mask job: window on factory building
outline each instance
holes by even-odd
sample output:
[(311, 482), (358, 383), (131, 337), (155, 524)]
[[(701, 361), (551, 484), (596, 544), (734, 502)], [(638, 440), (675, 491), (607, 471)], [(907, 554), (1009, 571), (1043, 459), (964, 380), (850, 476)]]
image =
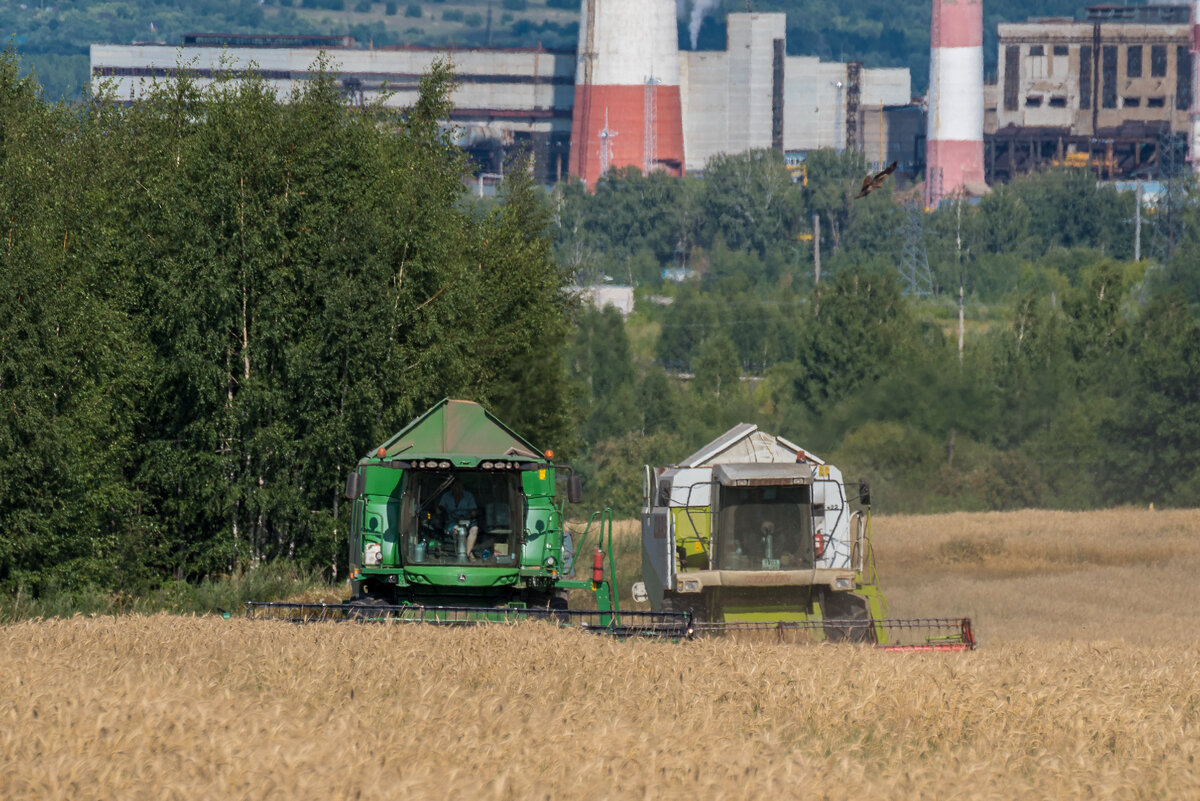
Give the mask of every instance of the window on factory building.
[(1042, 97), (1034, 95), (1035, 96), (1027, 96), (1025, 103), (1026, 107), (1034, 108), (1042, 106)]
[(1165, 97), (1149, 97), (1146, 104), (1148, 108), (1165, 108)]
[(1067, 108), (1067, 98), (1063, 96), (1056, 96), (1050, 98), (1048, 106), (1052, 108)]
[(1165, 77), (1167, 73), (1167, 49), (1165, 45), (1153, 45), (1151, 48), (1151, 77)]
[(1123, 107), (1128, 108), (1136, 108), (1140, 106), (1140, 97), (1124, 97), (1123, 100)]
[(1101, 104), (1103, 108), (1117, 108), (1117, 90), (1118, 86), (1117, 71), (1118, 47), (1110, 45), (1102, 46), (1101, 59)]
[(1034, 45), (1029, 47), (1028, 57), (1028, 77), (1036, 79), (1048, 77), (1048, 60), (1045, 53), (1045, 47), (1041, 45)]
[(1067, 56), (1069, 53), (1069, 49), (1067, 45), (1054, 45), (1053, 50), (1053, 56)]
[(1005, 111), (1016, 111), (1019, 107), (1020, 68), (1020, 46), (1006, 46), (1005, 52), (1004, 103)]
[(1084, 44), (1079, 50), (1080, 109), (1091, 109), (1093, 89), (1092, 77), (1092, 47)]
[(1143, 57), (1141, 45), (1132, 45), (1126, 48), (1127, 58), (1126, 73), (1128, 78), (1136, 78), (1142, 76), (1142, 66)]
[(1181, 110), (1186, 110), (1190, 108), (1192, 89), (1192, 57), (1187, 47), (1180, 45), (1177, 49), (1177, 61), (1176, 65), (1177, 79), (1175, 107)]

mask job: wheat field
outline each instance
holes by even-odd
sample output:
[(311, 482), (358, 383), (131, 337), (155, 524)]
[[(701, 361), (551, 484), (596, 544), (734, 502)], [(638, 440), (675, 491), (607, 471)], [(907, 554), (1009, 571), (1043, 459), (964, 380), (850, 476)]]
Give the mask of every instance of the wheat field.
[(1084, 514), (1044, 513), (877, 518), (874, 530), (885, 588), (895, 615), (964, 612), (975, 616), (982, 647), (973, 653), (893, 654), (852, 645), (795, 646), (710, 639), (686, 643), (620, 641), (534, 623), (454, 631), (412, 626), (308, 625), (168, 616), (31, 621), (0, 627), (0, 799), (256, 799), (865, 798), (1200, 798), (1200, 642), (1188, 626), (1188, 579), (1200, 565), (1200, 512), (1117, 511)]

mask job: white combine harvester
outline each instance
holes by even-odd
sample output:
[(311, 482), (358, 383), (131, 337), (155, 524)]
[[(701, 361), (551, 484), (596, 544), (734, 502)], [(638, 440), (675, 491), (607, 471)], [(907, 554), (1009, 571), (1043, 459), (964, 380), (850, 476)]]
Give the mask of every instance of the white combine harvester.
[(775, 631), (781, 639), (866, 641), (889, 648), (962, 649), (975, 647), (969, 619), (890, 619), (875, 568), (870, 536), (870, 492), (866, 482), (855, 484), (850, 498), (840, 470), (784, 438), (763, 432), (753, 425), (742, 423), (674, 466), (645, 468), (642, 525), (642, 581), (634, 585), (635, 600), (649, 601), (653, 610), (691, 612), (697, 633), (752, 629)]

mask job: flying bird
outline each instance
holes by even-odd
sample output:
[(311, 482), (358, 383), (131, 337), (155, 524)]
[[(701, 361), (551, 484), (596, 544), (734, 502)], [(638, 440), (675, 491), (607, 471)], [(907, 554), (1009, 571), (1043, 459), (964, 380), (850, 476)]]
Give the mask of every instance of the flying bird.
[(897, 162), (894, 161), (881, 171), (872, 175), (868, 175), (864, 180), (860, 191), (855, 197), (855, 199), (864, 197), (874, 190), (880, 188), (884, 183), (886, 179), (897, 168)]

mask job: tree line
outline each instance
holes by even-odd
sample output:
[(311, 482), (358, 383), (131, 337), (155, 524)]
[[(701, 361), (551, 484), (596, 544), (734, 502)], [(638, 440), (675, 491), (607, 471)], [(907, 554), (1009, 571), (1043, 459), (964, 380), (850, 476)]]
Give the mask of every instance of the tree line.
[(500, 203), (483, 210), (466, 200), (461, 177), (468, 166), (442, 126), (453, 77), (441, 65), (423, 80), (418, 104), (402, 113), (347, 107), (327, 64), (293, 97), (281, 99), (254, 78), (199, 86), (185, 77), (156, 86), (145, 102), (126, 108), (101, 95), (81, 105), (48, 104), (10, 52), (0, 57), (0, 585), (0, 590), (48, 595), (87, 586), (140, 591), (171, 577), (191, 580), (287, 558), (334, 575), (345, 560), (346, 506), (339, 501), (345, 473), (368, 450), (444, 395), (479, 399), (536, 442), (567, 440), (571, 427), (564, 365), (553, 344), (564, 339), (571, 301), (548, 238), (549, 206), (525, 170), (513, 169)]
[[(868, 168), (860, 153), (809, 153), (807, 186), (791, 182), (781, 157), (765, 152), (720, 157), (707, 165), (703, 179), (614, 172), (591, 195), (570, 187), (561, 192), (557, 249), (588, 280), (605, 277), (638, 285), (636, 311), (627, 321), (611, 310), (585, 312), (569, 350), (569, 366), (585, 397), (586, 467), (597, 499), (611, 499), (627, 514), (639, 508), (639, 490), (626, 477), (638, 464), (672, 464), (737, 422), (756, 422), (836, 462), (850, 475), (874, 478), (882, 507), (894, 512), (1035, 507), (1074, 508), (1140, 503), (1191, 505), (1200, 497), (1200, 430), (1195, 425), (1200, 389), (1200, 287), (1194, 267), (1200, 236), (1200, 208), (1192, 179), (1177, 175), (1171, 193), (1138, 205), (1133, 191), (1099, 183), (1088, 170), (1053, 169), (997, 187), (978, 202), (950, 201), (931, 211), (911, 207), (891, 183), (861, 201), (851, 199)], [(820, 217), (822, 275), (815, 281), (811, 236), (813, 216)], [(682, 265), (691, 272), (681, 283), (663, 279), (664, 271)], [(1133, 259), (1138, 215), (1142, 217), (1141, 260)], [(926, 275), (924, 283), (911, 280), (915, 262)], [(960, 286), (964, 324), (958, 323)], [(620, 355), (604, 363), (600, 351)]]

